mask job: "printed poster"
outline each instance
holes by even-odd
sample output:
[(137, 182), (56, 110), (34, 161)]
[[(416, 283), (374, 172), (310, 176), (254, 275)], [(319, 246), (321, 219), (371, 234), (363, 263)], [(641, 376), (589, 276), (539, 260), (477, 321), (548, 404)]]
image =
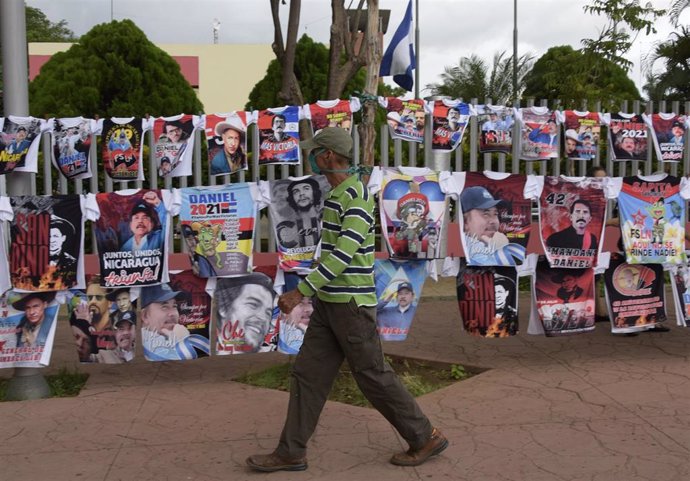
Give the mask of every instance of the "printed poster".
[(652, 136), (657, 158), (664, 162), (679, 162), (683, 159), (686, 122), (686, 116), (682, 115), (672, 114), (657, 113), (644, 117), (652, 131)]
[(457, 279), (457, 295), (459, 308), (464, 330), (474, 336), (492, 338), (510, 337), (516, 335), (519, 329), (518, 316), (518, 294), (517, 271), (512, 267), (475, 267), (465, 266), (460, 269)]
[(672, 290), (674, 299), (677, 324), (686, 327), (690, 327), (690, 269), (686, 264), (678, 267), (675, 271), (671, 273)]
[(572, 110), (567, 110), (563, 112), (564, 135), (564, 152), (566, 157), (571, 159), (588, 160), (593, 160), (598, 152), (601, 135), (601, 125), (600, 114), (597, 112), (583, 112)]
[(312, 132), (315, 134), (324, 128), (329, 127), (339, 127), (351, 132), (353, 121), (353, 113), (360, 110), (361, 105), (358, 98), (354, 97), (348, 100), (343, 99), (329, 100), (322, 100), (304, 106), (304, 111), (305, 117), (311, 120)]
[(465, 103), (457, 101), (442, 100), (433, 102), (432, 127), (432, 150), (439, 151), (450, 152), (456, 149), (461, 142), (471, 114), (471, 106)]
[(604, 191), (604, 184), (601, 178), (582, 177), (569, 179), (564, 177), (546, 176), (542, 192), (539, 198), (540, 218), (540, 229), (546, 255), (548, 260), (553, 267), (570, 268), (587, 268), (596, 266), (605, 222), (607, 201)]
[(594, 269), (572, 269), (552, 268), (546, 260), (540, 260), (537, 265), (534, 281), (535, 302), (540, 320), (547, 337), (582, 333), (592, 331), (595, 326)]
[(83, 179), (91, 177), (91, 172), (89, 158), (94, 121), (80, 117), (54, 119), (52, 128), (53, 156), (53, 163), (62, 175), (71, 180)]
[(389, 132), (392, 139), (397, 139), (420, 143), (423, 143), (426, 119), (426, 106), (424, 100), (420, 99), (415, 99), (405, 100), (395, 97), (379, 97), (379, 104), (386, 109), (386, 120), (389, 127)]
[(120, 364), (130, 362), (134, 359), (137, 340), (137, 319), (135, 294), (128, 288), (106, 289), (101, 286), (100, 275), (90, 276), (85, 290), (70, 290), (71, 299), (68, 304), (69, 323), (79, 361), (85, 363)]
[(210, 114), (205, 116), (205, 130), (207, 142), (210, 175), (220, 175), (231, 174), (248, 168), (247, 155), (247, 126), (249, 122), (247, 112), (239, 111), (224, 115)]
[(686, 182), (676, 177), (663, 175), (647, 177), (636, 176), (623, 178), (622, 189), (617, 199), (621, 218), (621, 229), (624, 248), (628, 262), (632, 264), (644, 264), (657, 263), (680, 264), (685, 261), (685, 198)]
[(214, 296), (215, 304), (213, 313), (216, 327), (216, 351), (218, 355), (229, 355), (261, 352), (275, 349), (271, 344), (279, 313), (272, 278), (265, 274), (258, 271), (244, 276), (218, 279)]
[(9, 254), (11, 282), (15, 290), (30, 291), (49, 291), (70, 289), (84, 282), (83, 268), (80, 264), (83, 246), (81, 195), (56, 195), (54, 196), (18, 196), (9, 198), (13, 214), (10, 221), (10, 250)]
[(483, 105), (477, 105), (475, 108), (477, 112), (477, 118), (480, 131), (479, 152), (484, 153), (496, 152), (508, 153), (512, 153), (512, 141), (514, 121), (512, 108), (503, 106)]
[(424, 173), (420, 170), (420, 175), (408, 175), (397, 169), (387, 168), (383, 170), (382, 188), (379, 197), (380, 201), (381, 223), (385, 228), (385, 235), (389, 250), (394, 258), (418, 259), (431, 259), (440, 257), (440, 240), (447, 204), (446, 195), (441, 190), (438, 173), (431, 171)]
[(55, 299), (56, 292), (17, 293), (9, 290), (4, 296), (0, 297), (0, 368), (23, 367), (43, 367), (49, 365), (54, 339), (59, 307)]
[(0, 117), (0, 176), (14, 171), (37, 172), (37, 161), (39, 144), (44, 121), (31, 117), (9, 116), (5, 118)]
[[(287, 315), (281, 311), (278, 323), (279, 330), (277, 350), (282, 353), (292, 355), (298, 354), (302, 344), (312, 314), (314, 310), (312, 297), (303, 297), (302, 301), (295, 307), (291, 313)], [(288, 292), (295, 289), (304, 277), (292, 272), (285, 272), (284, 277), (285, 283), (283, 292)]]
[(257, 125), (259, 130), (260, 148), (259, 165), (274, 164), (296, 164), (300, 162), (301, 156), (299, 145), (299, 129), (300, 107), (294, 106), (263, 110), (258, 112)]
[[(172, 282), (141, 288), (140, 304), (141, 330), (142, 342), (145, 358), (151, 361), (187, 360), (209, 355), (210, 349), (208, 318), (204, 319), (201, 315), (205, 309), (210, 309), (210, 298), (205, 291), (206, 281), (199, 278), (194, 282), (194, 273), (188, 272), (176, 280), (173, 275)], [(180, 286), (193, 289), (191, 291), (182, 291)]]
[(262, 188), (270, 190), (270, 201), (268, 205), (277, 244), (280, 269), (287, 271), (308, 272), (314, 267), (317, 251), (321, 236), (321, 223), (324, 201), (331, 186), (323, 175), (307, 177), (293, 177), (262, 184)]
[(464, 187), (460, 195), (460, 204), (462, 212), (460, 227), (462, 244), (468, 264), (476, 266), (511, 265), (521, 265), (524, 261), (531, 228), (531, 199), (524, 199), (524, 193), (527, 176), (520, 174), (508, 175), (500, 179), (490, 177), (482, 173), (468, 172), (464, 175)]
[(376, 318), (377, 322), (377, 328), (380, 338), (385, 341), (402, 341), (407, 338), (422, 292), (423, 285), (427, 275), (427, 261), (400, 261), (379, 259), (374, 262), (374, 276), (378, 301)]
[(647, 329), (666, 320), (664, 300), (664, 277), (663, 266), (656, 264), (643, 265), (637, 264), (627, 264), (623, 255), (617, 254), (612, 254), (608, 269), (604, 273), (607, 303), (612, 326), (612, 333), (634, 332)]
[(143, 151), (144, 119), (132, 117), (128, 119), (112, 118), (103, 120), (102, 133), (102, 161), (106, 172), (112, 179), (117, 181), (144, 180), (142, 161)]
[(559, 128), (558, 119), (555, 112), (551, 111), (546, 107), (530, 107), (518, 109), (518, 114), (521, 121), (520, 158), (524, 160), (545, 160), (554, 158), (558, 158), (559, 132)]
[(187, 176), (192, 174), (192, 161), (194, 142), (194, 134), (195, 124), (198, 120), (195, 116), (182, 114), (177, 116), (156, 118), (153, 124), (154, 148), (154, 155), (159, 177), (171, 177)]
[(128, 287), (158, 284), (168, 281), (166, 244), (169, 225), (167, 204), (172, 203), (168, 191), (142, 189), (135, 191), (125, 191), (97, 194), (96, 198), (100, 211), (100, 216), (96, 222), (94, 231), (97, 243), (103, 287)]
[(620, 161), (633, 160), (646, 161), (648, 157), (648, 137), (647, 126), (642, 115), (623, 113), (611, 113), (606, 119), (609, 126), (609, 147), (612, 153), (612, 159)]
[(213, 187), (185, 188), (180, 190), (182, 202), (179, 216), (180, 226), (194, 272), (201, 277), (221, 277), (245, 274), (250, 272), (253, 247), (253, 239), (257, 210), (250, 184), (241, 183)]

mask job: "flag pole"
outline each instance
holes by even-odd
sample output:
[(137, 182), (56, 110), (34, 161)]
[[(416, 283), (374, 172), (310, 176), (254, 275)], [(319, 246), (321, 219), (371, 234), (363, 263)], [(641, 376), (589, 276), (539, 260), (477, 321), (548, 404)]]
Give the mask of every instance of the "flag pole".
[(420, 45), (419, 22), (419, 0), (415, 0), (415, 54), (416, 58), (415, 77), (415, 97), (416, 99), (420, 98), (420, 91), (419, 87), (420, 79)]

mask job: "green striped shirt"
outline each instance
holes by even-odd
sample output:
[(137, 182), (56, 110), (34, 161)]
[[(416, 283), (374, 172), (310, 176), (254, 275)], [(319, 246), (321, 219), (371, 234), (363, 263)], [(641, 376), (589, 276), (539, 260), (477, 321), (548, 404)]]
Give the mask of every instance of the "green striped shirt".
[(297, 287), (303, 295), (310, 297), (316, 295), (320, 300), (336, 303), (348, 303), (353, 297), (359, 306), (377, 306), (377, 300), (373, 275), (374, 253), (374, 200), (363, 183), (359, 180), (357, 175), (353, 175), (333, 189), (324, 203), (321, 237), (321, 261), (317, 268), (304, 279)]

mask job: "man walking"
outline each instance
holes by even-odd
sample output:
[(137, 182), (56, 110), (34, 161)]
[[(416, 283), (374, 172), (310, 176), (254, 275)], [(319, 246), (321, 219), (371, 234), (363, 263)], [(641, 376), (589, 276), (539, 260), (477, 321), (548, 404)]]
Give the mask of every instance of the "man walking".
[(390, 461), (396, 465), (417, 466), (446, 449), (448, 442), (438, 429), (434, 428), (384, 359), (376, 327), (376, 295), (373, 276), (374, 252), (374, 201), (357, 175), (351, 175), (352, 139), (345, 130), (338, 128), (324, 128), (313, 139), (301, 142), (302, 149), (310, 150), (309, 158), (314, 174), (323, 173), (333, 188), (325, 202), (322, 229), (322, 260), (318, 267), (293, 290), (282, 295), (279, 300), (279, 308), (288, 315), (305, 297), (314, 297), (314, 310), (293, 370), (287, 418), (276, 450), (271, 454), (250, 456), (246, 462), (252, 469), (269, 472), (283, 470), (294, 471), (307, 469), (306, 446), (315, 428), (333, 382), (343, 360), (347, 359), (357, 383), (369, 401), (398, 431), (410, 446), (408, 451), (394, 455)]

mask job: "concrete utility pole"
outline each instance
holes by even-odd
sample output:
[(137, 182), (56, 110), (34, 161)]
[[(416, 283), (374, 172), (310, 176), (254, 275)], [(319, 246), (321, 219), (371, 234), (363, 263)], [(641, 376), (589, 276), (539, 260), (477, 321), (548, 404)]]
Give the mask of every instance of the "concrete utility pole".
[[(4, 96), (4, 115), (28, 116), (29, 112), (28, 89), (28, 53), (26, 37), (25, 5), (23, 0), (0, 0), (0, 37), (2, 45)], [(7, 395), (7, 400), (19, 400), (44, 398), (50, 396), (50, 389), (39, 368), (15, 368), (14, 375), (8, 384)], [(8, 195), (25, 195), (31, 193), (31, 173), (16, 172), (8, 175)]]

